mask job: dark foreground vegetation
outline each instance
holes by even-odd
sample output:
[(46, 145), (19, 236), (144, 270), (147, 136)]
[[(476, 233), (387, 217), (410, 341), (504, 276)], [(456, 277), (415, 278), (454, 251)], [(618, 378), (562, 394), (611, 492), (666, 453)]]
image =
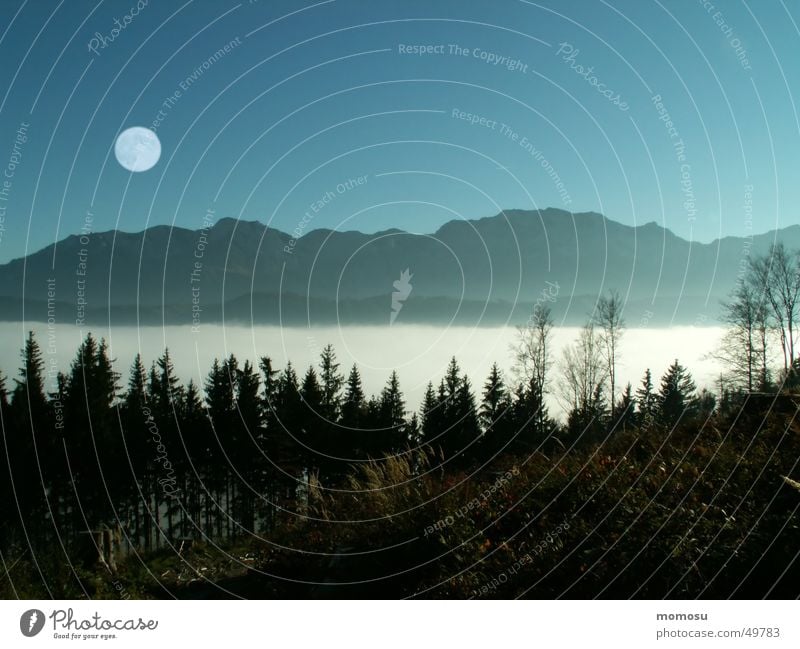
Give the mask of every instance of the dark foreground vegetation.
[[(278, 370), (268, 357), (242, 363), (233, 356), (214, 363), (202, 388), (179, 383), (167, 351), (149, 369), (136, 357), (123, 387), (104, 343), (86, 336), (67, 374), (51, 371), (36, 340), (29, 335), (14, 385), (0, 379), (4, 463), (0, 468), (0, 596), (7, 598), (406, 597), (663, 598), (798, 597), (800, 568), (797, 559), (800, 442), (794, 326), (774, 262), (765, 271), (756, 260), (724, 311), (730, 330), (719, 356), (727, 369), (715, 393), (697, 389), (688, 371), (676, 360), (656, 382), (648, 369), (638, 389), (616, 385), (619, 342), (624, 332), (621, 301), (615, 293), (603, 298), (579, 337), (556, 361), (550, 351), (551, 317), (543, 301), (518, 333), (514, 379), (505, 379), (496, 367), (476, 391), (454, 358), (438, 385), (429, 385), (420, 413), (409, 413), (395, 372), (379, 396), (364, 395), (357, 366), (343, 372), (330, 345), (323, 350), (319, 364), (299, 374), (291, 365)], [(547, 393), (558, 397), (567, 415), (557, 422), (545, 407)], [(798, 259), (779, 249), (771, 253), (798, 279)]]

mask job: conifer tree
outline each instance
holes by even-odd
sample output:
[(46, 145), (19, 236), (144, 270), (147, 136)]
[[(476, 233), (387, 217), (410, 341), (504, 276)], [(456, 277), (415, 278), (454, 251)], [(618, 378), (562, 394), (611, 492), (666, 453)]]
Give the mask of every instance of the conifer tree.
[(365, 406), (365, 396), (363, 390), (361, 377), (357, 366), (354, 364), (351, 369), (346, 384), (344, 398), (341, 405), (341, 426), (346, 429), (355, 430), (359, 429), (363, 422)]
[(441, 412), (439, 400), (433, 386), (432, 382), (428, 382), (421, 407), (421, 435), (425, 443), (433, 443), (433, 440), (442, 432), (441, 425)]
[[(17, 503), (23, 512), (29, 515), (22, 523), (27, 528), (37, 526), (37, 521), (41, 520), (44, 507), (43, 494), (45, 486), (41, 484), (37, 456), (46, 459), (58, 440), (53, 437), (48, 438), (50, 412), (44, 390), (44, 365), (41, 350), (32, 332), (28, 333), (22, 352), (22, 366), (16, 379), (9, 410), (10, 422), (4, 422), (4, 432), (9, 457), (8, 464), (16, 508)], [(60, 428), (57, 433), (63, 433), (64, 429)]]
[(638, 407), (638, 423), (644, 428), (648, 428), (652, 426), (657, 412), (658, 399), (654, 391), (651, 370), (647, 368), (640, 386), (637, 390), (635, 400)]
[(661, 380), (659, 395), (659, 415), (662, 422), (665, 426), (671, 427), (677, 422), (687, 409), (692, 408), (695, 404), (696, 386), (689, 372), (676, 359), (663, 376)]
[(340, 364), (337, 361), (335, 352), (332, 345), (328, 343), (322, 351), (320, 361), (320, 374), (322, 393), (322, 415), (330, 422), (334, 422), (338, 419), (341, 405), (341, 390), (344, 383), (344, 378), (339, 371)]
[(245, 436), (249, 435), (254, 439), (258, 439), (260, 435), (261, 415), (260, 378), (250, 361), (245, 361), (241, 370), (237, 370), (236, 391), (237, 389), (236, 400), (238, 409), (241, 420), (245, 428)]
[(438, 405), (441, 410), (441, 446), (446, 458), (453, 458), (458, 457), (461, 461), (468, 462), (477, 450), (474, 445), (480, 434), (476, 404), (468, 378), (461, 375), (461, 371), (454, 356), (450, 362), (439, 388)]
[(402, 449), (407, 445), (405, 419), (406, 412), (404, 399), (400, 387), (397, 372), (393, 370), (386, 385), (382, 391), (380, 401), (380, 428), (382, 429), (379, 433), (386, 441), (382, 444), (384, 455)]
[(412, 412), (411, 418), (409, 420), (407, 426), (407, 436), (409, 445), (413, 447), (420, 445), (422, 442), (422, 434), (420, 421), (416, 412)]
[(130, 371), (127, 390), (125, 394), (124, 403), (127, 408), (131, 410), (139, 410), (146, 404), (147, 396), (147, 373), (141, 358), (141, 354), (137, 353), (132, 364)]
[(277, 418), (283, 431), (287, 431), (294, 435), (298, 434), (298, 428), (302, 402), (297, 374), (291, 362), (288, 362), (278, 381), (277, 392)]
[(279, 401), (280, 378), (279, 380), (280, 371), (273, 369), (272, 359), (265, 356), (260, 359), (260, 368), (263, 376), (262, 419), (267, 430), (271, 434), (273, 428), (275, 428), (276, 423), (275, 419)]
[(491, 367), (489, 375), (484, 385), (483, 395), (479, 415), (484, 431), (490, 431), (495, 430), (497, 423), (505, 414), (510, 404), (510, 400), (507, 389), (503, 380), (502, 374), (495, 362)]
[(21, 354), (23, 363), (19, 371), (19, 378), (15, 380), (15, 385), (12, 402), (15, 411), (22, 419), (27, 421), (29, 426), (45, 420), (47, 411), (47, 401), (44, 386), (44, 363), (41, 350), (31, 330), (28, 336)]
[(299, 437), (307, 446), (308, 459), (317, 467), (324, 463), (324, 456), (330, 453), (328, 436), (323, 427), (324, 420), (321, 415), (323, 395), (322, 388), (319, 383), (318, 376), (313, 366), (309, 366), (303, 378), (300, 388), (300, 394), (302, 401), (298, 423), (299, 427)]
[(628, 382), (625, 389), (615, 407), (615, 420), (612, 420), (612, 424), (619, 430), (624, 430), (636, 426), (637, 421), (636, 404), (636, 399), (633, 393), (631, 383)]

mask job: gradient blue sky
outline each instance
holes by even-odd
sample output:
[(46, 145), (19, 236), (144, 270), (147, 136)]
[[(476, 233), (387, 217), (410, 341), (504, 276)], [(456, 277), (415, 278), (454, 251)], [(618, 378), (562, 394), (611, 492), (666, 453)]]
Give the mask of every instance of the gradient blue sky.
[[(153, 0), (97, 55), (87, 48), (95, 32), (107, 37), (136, 1), (2, 2), (0, 54), (0, 166), (19, 158), (8, 192), (0, 240), (0, 261), (7, 261), (81, 230), (87, 212), (93, 213), (92, 229), (137, 231), (156, 223), (201, 228), (206, 213), (267, 222), (284, 231), (293, 231), (313, 202), (330, 192), (335, 196), (303, 226), (376, 231), (392, 227), (431, 233), (448, 219), (490, 216), (502, 208), (562, 207), (574, 211), (598, 211), (627, 225), (657, 221), (682, 236), (702, 241), (751, 231), (744, 205), (747, 185), (752, 185), (752, 233), (800, 223), (799, 97), (800, 6), (778, 0), (704, 3), (700, 0), (521, 1), (389, 0), (159, 2)], [(166, 99), (220, 48), (238, 38), (230, 52), (208, 67), (165, 113), (157, 132), (163, 147), (161, 161), (148, 172), (131, 174), (114, 161), (114, 138), (127, 126), (151, 126)], [(580, 51), (572, 63), (594, 68), (593, 75), (630, 105), (626, 112), (613, 105), (556, 53), (563, 42)], [(682, 163), (651, 99), (659, 94), (686, 146)], [(525, 71), (490, 65), (473, 54), (481, 51), (520, 60)], [(445, 45), (445, 55), (416, 56), (399, 53), (399, 45)], [(498, 122), (494, 128), (470, 124), (451, 115), (455, 108)], [(681, 165), (696, 200), (693, 212), (686, 208)], [(12, 159), (17, 129), (25, 122), (28, 138)], [(367, 182), (340, 194), (337, 184), (365, 175)], [(524, 136), (540, 153), (537, 160), (519, 144)], [(519, 134), (516, 143), (499, 130), (503, 122)], [(449, 44), (470, 49), (467, 56), (450, 55)], [(737, 59), (736, 44), (746, 52), (750, 70)], [(561, 193), (555, 185), (553, 171), (563, 180)]]

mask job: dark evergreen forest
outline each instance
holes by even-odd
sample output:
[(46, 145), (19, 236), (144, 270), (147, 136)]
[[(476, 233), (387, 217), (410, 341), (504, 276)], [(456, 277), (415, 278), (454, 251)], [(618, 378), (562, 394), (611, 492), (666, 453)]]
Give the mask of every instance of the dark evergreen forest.
[[(3, 597), (748, 597), (797, 597), (798, 462), (798, 353), (795, 349), (799, 256), (777, 245), (765, 258), (756, 259), (722, 310), (728, 333), (716, 355), (726, 369), (716, 387), (701, 390), (679, 360), (655, 375), (648, 370), (638, 386), (618, 386), (619, 345), (625, 333), (622, 299), (615, 292), (601, 298), (578, 338), (557, 357), (552, 349), (553, 317), (539, 304), (516, 338), (514, 376), (506, 376), (495, 366), (479, 385), (473, 385), (454, 357), (441, 378), (429, 384), (419, 413), (408, 411), (398, 374), (392, 371), (379, 395), (364, 393), (358, 366), (342, 368), (331, 345), (324, 348), (315, 367), (276, 367), (271, 358), (215, 360), (202, 386), (178, 381), (168, 349), (149, 365), (138, 355), (124, 371), (103, 340), (87, 335), (50, 393), (40, 344), (29, 334), (16, 376), (0, 376), (0, 405), (5, 461), (0, 466), (0, 551)], [(548, 411), (549, 394), (563, 406), (564, 416)]]

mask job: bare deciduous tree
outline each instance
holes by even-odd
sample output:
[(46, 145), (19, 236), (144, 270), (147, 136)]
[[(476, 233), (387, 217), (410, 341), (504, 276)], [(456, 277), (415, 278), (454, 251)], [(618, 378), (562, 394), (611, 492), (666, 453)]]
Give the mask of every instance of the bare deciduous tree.
[(513, 348), (515, 360), (515, 370), (521, 382), (527, 384), (534, 383), (541, 391), (543, 395), (546, 391), (549, 371), (552, 365), (550, 342), (553, 325), (551, 310), (547, 307), (537, 307), (526, 325), (517, 327), (517, 338)]
[(520, 385), (534, 395), (534, 401), (540, 405), (536, 411), (535, 420), (536, 430), (543, 431), (547, 418), (546, 409), (543, 405), (545, 396), (548, 390), (549, 374), (552, 364), (552, 356), (550, 344), (553, 322), (550, 308), (545, 306), (537, 305), (526, 325), (517, 328), (517, 339), (513, 349), (515, 360), (515, 369)]
[(800, 257), (797, 251), (787, 251), (782, 243), (771, 245), (768, 256), (752, 258), (751, 265), (750, 282), (758, 298), (762, 298), (769, 307), (780, 337), (784, 361), (784, 372), (788, 372), (795, 358), (795, 350), (796, 326), (800, 304)]
[(612, 419), (615, 415), (616, 393), (616, 368), (619, 355), (619, 344), (624, 332), (625, 324), (623, 316), (623, 303), (617, 291), (610, 291), (608, 296), (601, 296), (597, 303), (596, 320), (601, 329), (599, 336), (604, 351), (606, 366), (606, 372), (609, 379), (611, 412)]
[(769, 383), (768, 356), (768, 341), (771, 334), (769, 308), (751, 283), (740, 282), (732, 293), (729, 301), (723, 302), (722, 321), (729, 325), (718, 350), (712, 355), (728, 369), (728, 379), (749, 391), (756, 389), (763, 390)]
[(582, 329), (576, 342), (564, 349), (561, 366), (560, 395), (562, 403), (566, 410), (587, 413), (595, 410), (602, 395), (607, 378), (607, 373), (602, 344), (593, 324), (590, 322)]

